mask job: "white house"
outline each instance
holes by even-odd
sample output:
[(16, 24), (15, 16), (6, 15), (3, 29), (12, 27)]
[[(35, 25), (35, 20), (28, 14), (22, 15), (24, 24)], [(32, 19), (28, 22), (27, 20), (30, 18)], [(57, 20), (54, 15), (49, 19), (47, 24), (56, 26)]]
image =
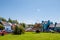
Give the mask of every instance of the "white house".
[(55, 31), (60, 32), (60, 23), (57, 23), (55, 29)]
[(3, 30), (6, 30), (8, 32), (12, 32), (12, 26), (11, 28), (12, 24), (11, 23), (5, 22), (2, 21), (2, 23), (5, 29)]
[(60, 23), (58, 23), (57, 22), (56, 27), (60, 27)]
[(52, 28), (56, 26), (54, 24), (49, 24), (51, 25), (48, 27)]
[(53, 32), (55, 27), (55, 24), (50, 24), (49, 29), (49, 31)]

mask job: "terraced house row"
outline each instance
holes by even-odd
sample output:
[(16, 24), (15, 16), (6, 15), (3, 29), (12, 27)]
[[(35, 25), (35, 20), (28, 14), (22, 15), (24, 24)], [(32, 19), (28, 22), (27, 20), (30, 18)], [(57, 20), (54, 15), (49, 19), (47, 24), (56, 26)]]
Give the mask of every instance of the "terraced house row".
[[(41, 32), (60, 32), (60, 23), (54, 23), (49, 20), (47, 21), (42, 21), (41, 23), (29, 24), (25, 24), (25, 27), (24, 28), (26, 32), (36, 32), (34, 31), (39, 30)], [(1, 23), (4, 27), (4, 29), (6, 32), (10, 32), (8, 33), (15, 31), (13, 30), (15, 26), (16, 25), (22, 25), (20, 24), (13, 23), (2, 21), (0, 21), (0, 25)]]
[(41, 23), (37, 23), (33, 25), (35, 26), (31, 25), (25, 30), (28, 31), (34, 31), (39, 30), (41, 32), (60, 32), (60, 23), (54, 23), (49, 20), (47, 21), (42, 21)]

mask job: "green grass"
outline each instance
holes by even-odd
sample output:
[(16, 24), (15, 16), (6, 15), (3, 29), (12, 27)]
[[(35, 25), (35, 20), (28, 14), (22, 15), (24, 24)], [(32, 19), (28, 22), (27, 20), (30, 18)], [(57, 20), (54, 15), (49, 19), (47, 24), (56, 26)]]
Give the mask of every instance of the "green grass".
[(26, 32), (25, 34), (19, 35), (15, 35), (9, 34), (4, 36), (0, 36), (0, 40), (60, 40), (60, 34), (58, 33), (38, 33)]

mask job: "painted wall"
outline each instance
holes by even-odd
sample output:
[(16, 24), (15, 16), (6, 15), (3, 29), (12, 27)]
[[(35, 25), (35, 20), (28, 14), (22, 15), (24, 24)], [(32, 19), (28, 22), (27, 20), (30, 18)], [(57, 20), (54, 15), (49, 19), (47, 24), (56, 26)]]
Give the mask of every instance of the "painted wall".
[(49, 26), (51, 23), (49, 20), (47, 21), (42, 21), (43, 31), (49, 31)]
[(5, 25), (7, 26), (4, 26), (6, 31), (8, 32), (12, 32), (11, 26)]

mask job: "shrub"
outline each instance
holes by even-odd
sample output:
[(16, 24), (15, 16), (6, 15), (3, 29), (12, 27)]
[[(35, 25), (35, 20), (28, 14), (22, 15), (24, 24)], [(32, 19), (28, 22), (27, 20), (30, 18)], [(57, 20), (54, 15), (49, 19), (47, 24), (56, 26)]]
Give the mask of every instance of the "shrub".
[(25, 32), (24, 28), (25, 27), (21, 26), (19, 28), (22, 34), (26, 33)]
[(40, 33), (40, 31), (38, 30), (36, 30), (36, 33)]
[(22, 26), (18, 27), (20, 26), (16, 26), (13, 32), (13, 33), (18, 35), (19, 34), (23, 34), (25, 32), (23, 27)]
[(1, 36), (4, 36), (4, 33), (2, 33)]

